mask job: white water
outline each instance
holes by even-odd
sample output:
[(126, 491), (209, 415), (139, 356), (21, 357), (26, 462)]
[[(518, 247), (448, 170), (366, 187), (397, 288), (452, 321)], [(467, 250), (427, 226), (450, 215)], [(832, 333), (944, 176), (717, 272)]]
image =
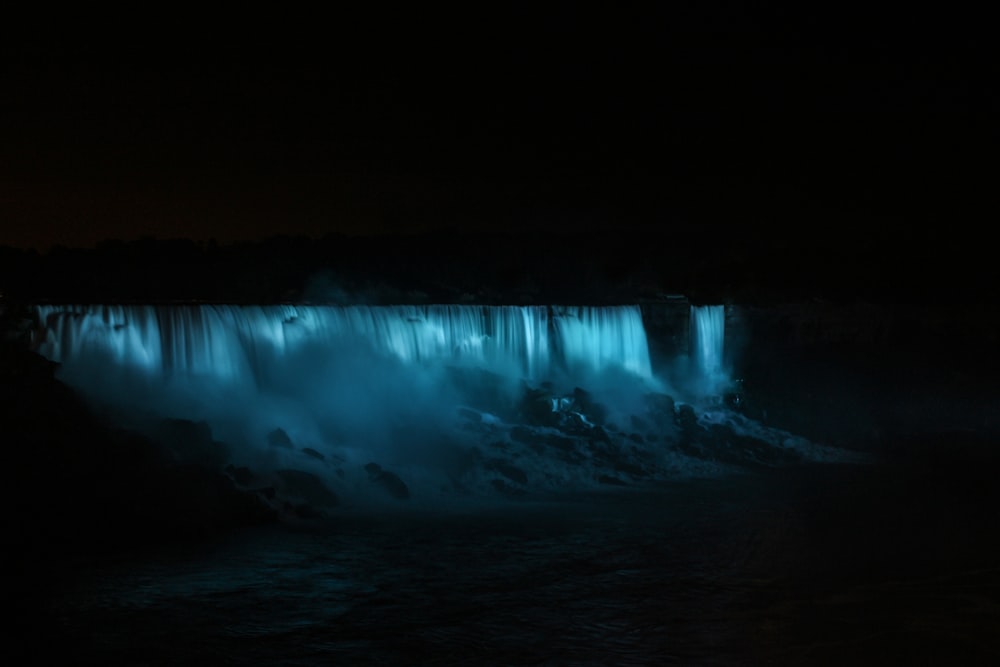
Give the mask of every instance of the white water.
[(725, 317), (725, 307), (721, 305), (691, 306), (692, 352), (701, 385), (701, 393), (708, 395), (716, 394), (726, 386), (729, 380), (724, 361)]
[[(707, 457), (692, 457), (671, 445), (683, 436), (672, 421), (662, 422), (649, 405), (650, 392), (670, 392), (651, 366), (646, 333), (639, 307), (432, 306), (37, 305), (40, 328), (37, 351), (60, 364), (60, 377), (116, 422), (170, 440), (163, 418), (207, 423), (213, 440), (225, 444), (225, 460), (263, 472), (289, 468), (311, 471), (355, 499), (371, 488), (365, 466), (374, 461), (400, 474), (427, 499), (441, 490), (464, 495), (470, 488), (491, 493), (500, 474), (517, 485), (539, 488), (598, 485), (626, 470), (639, 476), (710, 475), (725, 467)], [(724, 308), (710, 305), (691, 309), (693, 377), (686, 378), (688, 397), (714, 399), (725, 389)], [(552, 400), (552, 411), (571, 411), (578, 386), (603, 410), (607, 451), (576, 431), (571, 419), (561, 431), (537, 414), (538, 404)], [(809, 443), (733, 416), (712, 399), (699, 419), (704, 425), (721, 424), (778, 449), (799, 451), (809, 459), (831, 458), (826, 451), (807, 451)], [(167, 443), (178, 457), (216, 455), (209, 445), (187, 450), (189, 435), (179, 445)]]
[[(652, 373), (646, 336), (638, 307), (583, 307), (431, 305), (427, 306), (44, 305), (35, 307), (41, 327), (37, 351), (62, 365), (61, 378), (117, 417), (150, 422), (166, 417), (209, 422), (213, 435), (245, 452), (264, 447), (269, 431), (282, 427), (298, 446), (357, 449), (359, 457), (383, 454), (397, 461), (414, 456), (421, 447), (437, 447), (443, 433), (453, 431), (456, 407), (470, 401), (468, 392), (488, 391), (491, 401), (513, 406), (523, 391), (522, 380), (534, 386), (552, 380), (554, 391), (568, 391), (582, 385), (604, 398), (622, 395), (630, 400), (658, 384)], [(488, 370), (493, 380), (456, 380), (455, 369)]]
[(37, 350), (50, 359), (62, 363), (98, 358), (109, 364), (165, 377), (183, 375), (266, 385), (282, 368), (283, 360), (315, 345), (331, 349), (366, 348), (370, 352), (416, 366), (435, 361), (470, 364), (535, 381), (547, 379), (555, 370), (597, 372), (617, 368), (642, 378), (652, 378), (647, 338), (637, 306), (553, 308), (542, 306), (300, 306), (286, 305), (264, 306), (202, 305), (171, 306), (73, 305), (69, 306), (38, 306), (35, 311), (45, 331)]

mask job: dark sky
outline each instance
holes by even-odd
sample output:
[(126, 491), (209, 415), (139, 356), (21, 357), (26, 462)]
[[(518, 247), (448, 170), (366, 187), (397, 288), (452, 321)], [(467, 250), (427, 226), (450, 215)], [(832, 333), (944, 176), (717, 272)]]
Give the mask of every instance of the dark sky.
[(77, 23), (11, 22), (4, 28), (0, 117), (0, 244), (46, 248), (52, 243), (89, 245), (103, 238), (184, 237), (225, 241), (278, 234), (383, 233), (437, 229), (678, 229), (767, 238), (791, 223), (822, 228), (907, 230), (919, 220), (951, 232), (983, 216), (994, 184), (998, 64), (987, 21), (956, 9), (877, 11), (860, 4), (712, 2), (650, 3), (637, 9), (586, 10), (572, 3), (515, 9), (497, 4), (470, 12), (376, 9), (319, 15), (82, 17)]

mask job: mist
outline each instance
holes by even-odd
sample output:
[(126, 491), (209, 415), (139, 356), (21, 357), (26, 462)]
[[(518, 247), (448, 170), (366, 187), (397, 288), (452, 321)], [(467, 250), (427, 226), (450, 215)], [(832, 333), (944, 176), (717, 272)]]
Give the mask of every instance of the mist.
[(580, 473), (537, 454), (538, 443), (509, 442), (512, 425), (526, 421), (536, 424), (541, 439), (555, 416), (577, 414), (586, 424), (585, 409), (573, 395), (583, 391), (611, 428), (627, 427), (631, 415), (645, 414), (650, 393), (674, 393), (669, 381), (653, 372), (640, 313), (634, 307), (406, 306), (46, 306), (37, 308), (46, 333), (38, 351), (61, 363), (60, 377), (83, 394), (99, 412), (115, 423), (162, 438), (163, 419), (207, 423), (212, 440), (225, 447), (227, 464), (262, 471), (307, 470), (343, 493), (356, 495), (367, 486), (369, 463), (402, 474), (418, 495), (428, 496), (490, 482), (476, 477), (476, 466), (494, 460), (481, 453), (502, 441), (518, 449), (509, 456), (524, 468), (546, 468), (548, 477), (572, 479)]

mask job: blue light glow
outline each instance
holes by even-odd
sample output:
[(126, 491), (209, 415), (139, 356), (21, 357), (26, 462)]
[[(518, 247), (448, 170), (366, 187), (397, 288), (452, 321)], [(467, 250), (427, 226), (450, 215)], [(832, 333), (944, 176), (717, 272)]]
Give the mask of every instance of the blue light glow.
[(717, 394), (725, 388), (729, 381), (729, 377), (724, 365), (725, 307), (721, 305), (691, 306), (692, 340), (692, 347), (695, 364), (701, 385), (701, 393), (709, 395)]
[[(207, 422), (213, 438), (227, 445), (230, 463), (260, 470), (302, 469), (336, 484), (338, 495), (373, 487), (365, 470), (375, 463), (393, 475), (400, 474), (417, 497), (445, 487), (461, 494), (474, 487), (502, 494), (521, 487), (621, 483), (687, 471), (700, 475), (717, 465), (708, 457), (691, 459), (676, 445), (682, 438), (701, 437), (701, 431), (685, 432), (673, 400), (696, 404), (726, 388), (724, 306), (691, 308), (691, 368), (666, 379), (653, 368), (642, 312), (637, 306), (430, 306), (39, 305), (34, 310), (42, 331), (36, 350), (61, 365), (59, 376), (107, 414), (131, 427), (154, 432), (164, 418)], [(717, 412), (718, 402), (708, 401), (709, 410), (697, 416), (706, 428), (721, 419), (734, 430), (753, 431), (754, 425)], [(805, 451), (805, 443), (789, 444), (788, 434), (760, 432), (752, 437)]]

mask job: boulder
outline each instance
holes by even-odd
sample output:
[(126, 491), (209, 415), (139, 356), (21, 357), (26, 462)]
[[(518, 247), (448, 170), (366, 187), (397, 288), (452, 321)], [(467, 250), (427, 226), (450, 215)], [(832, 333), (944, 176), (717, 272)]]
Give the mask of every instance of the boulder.
[(370, 481), (377, 485), (394, 498), (402, 500), (410, 497), (409, 489), (399, 476), (392, 472), (384, 469), (373, 461), (364, 466)]
[(557, 410), (557, 398), (549, 391), (543, 388), (539, 389), (527, 388), (520, 401), (519, 412), (524, 423), (537, 426), (556, 426), (559, 422), (559, 414)]
[(322, 508), (332, 508), (338, 505), (340, 499), (324, 483), (317, 475), (304, 471), (292, 469), (282, 469), (275, 472), (281, 483), (281, 495), (287, 498), (299, 499), (315, 507)]
[(528, 481), (527, 475), (524, 471), (508, 462), (501, 459), (494, 459), (486, 463), (486, 469), (499, 473), (509, 480), (525, 486)]
[(606, 407), (595, 400), (591, 394), (580, 387), (576, 387), (573, 391), (573, 401), (574, 409), (585, 417), (592, 423), (596, 425), (604, 425), (606, 420), (608, 411)]
[(229, 451), (225, 444), (213, 440), (210, 426), (207, 422), (182, 419), (164, 419), (155, 428), (153, 438), (163, 446), (172, 460), (181, 465), (192, 464), (220, 471), (229, 458)]
[(320, 461), (324, 461), (325, 463), (326, 458), (323, 454), (312, 448), (304, 447), (301, 451), (308, 456), (309, 456)]
[(293, 448), (293, 442), (286, 432), (281, 428), (276, 428), (267, 434), (267, 442), (270, 446), (284, 448)]
[(646, 402), (648, 415), (650, 419), (657, 427), (662, 429), (673, 425), (677, 423), (677, 410), (675, 400), (670, 395), (659, 393), (651, 393), (646, 396)]

